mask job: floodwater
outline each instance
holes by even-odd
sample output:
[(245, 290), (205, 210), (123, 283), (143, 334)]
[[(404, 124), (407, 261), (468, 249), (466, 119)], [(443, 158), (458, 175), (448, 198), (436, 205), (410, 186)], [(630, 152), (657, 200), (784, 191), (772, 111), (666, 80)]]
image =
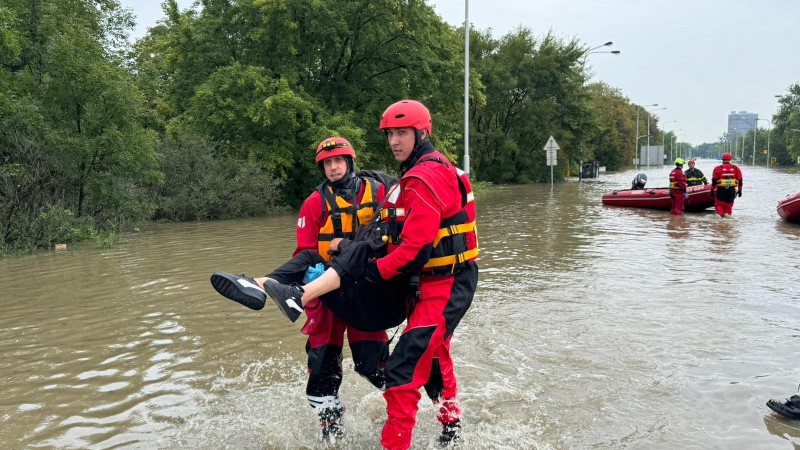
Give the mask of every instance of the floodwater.
[[(800, 447), (800, 423), (777, 418), (765, 405), (766, 400), (794, 395), (800, 382), (800, 286), (798, 282), (800, 226), (780, 222), (775, 210), (777, 200), (800, 189), (800, 174), (744, 166), (744, 196), (736, 201), (733, 219), (722, 220), (710, 211), (671, 218), (667, 212), (601, 206), (603, 192), (628, 187), (636, 171), (604, 175), (592, 181), (490, 188), (478, 194), (481, 279), (473, 306), (456, 332), (452, 344), (464, 413), (464, 449), (766, 448), (787, 449)], [(287, 258), (293, 249), (294, 216), (207, 223), (157, 225), (105, 251), (88, 244), (62, 251), (1, 260), (0, 371), (0, 448), (191, 448), (274, 449), (323, 448), (316, 440), (316, 421), (305, 399), (305, 358), (301, 322), (292, 325), (271, 304), (257, 313), (217, 295), (207, 280), (217, 270), (262, 276)], [(339, 449), (377, 449), (384, 410), (382, 395), (354, 373), (348, 351), (341, 396), (346, 405), (348, 434)], [(432, 408), (423, 395), (412, 447), (431, 448), (438, 431)], [(666, 186), (669, 167), (648, 170), (649, 186)], [(714, 164), (701, 160), (697, 166), (709, 176)]]

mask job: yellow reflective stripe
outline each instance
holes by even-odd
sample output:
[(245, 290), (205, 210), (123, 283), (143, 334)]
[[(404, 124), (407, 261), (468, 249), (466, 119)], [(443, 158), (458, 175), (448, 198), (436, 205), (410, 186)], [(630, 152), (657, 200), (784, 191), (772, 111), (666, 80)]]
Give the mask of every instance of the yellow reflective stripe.
[(430, 268), (444, 266), (453, 266), (460, 263), (462, 263), (478, 256), (479, 251), (477, 247), (476, 248), (468, 250), (457, 255), (452, 255), (434, 258), (430, 259), (422, 268)]
[(461, 234), (475, 230), (475, 221), (473, 221), (465, 224), (460, 224), (448, 226), (449, 227), (440, 228), (433, 242), (433, 247), (437, 247), (441, 239), (445, 237), (452, 236), (457, 234)]
[[(404, 212), (404, 208), (395, 208), (395, 217), (404, 217), (405, 213)], [(383, 209), (380, 211), (381, 219), (387, 219), (388, 217), (388, 207), (387, 209)]]
[(717, 182), (718, 187), (719, 186), (726, 187), (734, 187), (738, 186), (738, 180), (734, 179), (722, 179)]

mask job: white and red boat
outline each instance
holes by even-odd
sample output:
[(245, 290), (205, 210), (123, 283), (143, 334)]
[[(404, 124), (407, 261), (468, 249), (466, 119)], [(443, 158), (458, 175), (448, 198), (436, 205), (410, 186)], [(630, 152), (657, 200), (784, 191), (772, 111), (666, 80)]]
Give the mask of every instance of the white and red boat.
[(793, 195), (789, 195), (784, 199), (779, 201), (777, 205), (777, 211), (779, 216), (785, 220), (791, 222), (800, 223), (800, 192)]
[[(602, 196), (602, 205), (653, 209), (664, 210), (670, 210), (672, 204), (668, 187), (662, 187), (658, 188), (634, 189), (617, 190), (607, 193)], [(688, 186), (687, 189), (688, 197), (685, 203), (685, 212), (701, 212), (714, 205), (714, 201), (711, 189), (711, 184), (704, 185)]]

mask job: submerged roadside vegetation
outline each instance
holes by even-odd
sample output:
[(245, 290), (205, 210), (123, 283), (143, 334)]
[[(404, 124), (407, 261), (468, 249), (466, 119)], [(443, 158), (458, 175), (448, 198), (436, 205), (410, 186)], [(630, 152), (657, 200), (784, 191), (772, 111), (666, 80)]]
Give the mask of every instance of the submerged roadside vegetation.
[[(437, 125), (432, 136), (437, 147), (459, 162), (463, 128), (463, 30), (446, 24), (425, 1), (306, 1), (260, 2), (252, 0), (203, 1), (203, 8), (180, 10), (174, 0), (164, 1), (165, 19), (134, 43), (128, 39), (135, 18), (115, 0), (7, 0), (0, 8), (0, 245), (0, 255), (91, 239), (110, 246), (116, 235), (154, 220), (212, 220), (282, 213), (297, 206), (320, 179), (312, 158), (315, 144), (328, 135), (344, 135), (357, 147), (359, 167), (396, 172), (377, 122), (383, 108), (401, 98), (417, 98), (430, 107)], [(565, 40), (550, 32), (520, 28), (502, 37), (473, 29), (470, 42), (470, 173), (478, 186), (490, 183), (526, 183), (550, 180), (542, 145), (552, 134), (561, 145), (555, 181), (577, 172), (580, 161), (594, 159), (611, 170), (625, 168), (633, 161), (637, 108), (618, 90), (602, 83), (586, 84), (588, 72), (581, 59), (589, 47), (575, 39)], [(800, 138), (783, 132), (800, 126), (800, 86), (793, 84), (782, 98), (772, 135), (772, 153), (781, 165), (792, 164), (800, 154)], [(653, 139), (663, 139), (656, 125)]]

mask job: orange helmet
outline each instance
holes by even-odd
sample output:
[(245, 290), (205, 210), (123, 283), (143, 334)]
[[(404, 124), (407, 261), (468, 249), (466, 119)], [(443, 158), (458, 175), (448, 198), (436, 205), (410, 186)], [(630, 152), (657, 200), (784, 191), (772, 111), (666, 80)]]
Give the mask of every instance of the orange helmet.
[(410, 127), (420, 131), (425, 130), (429, 136), (432, 132), (432, 119), (429, 110), (420, 102), (413, 100), (401, 100), (389, 106), (384, 112), (381, 118), (380, 125), (380, 130), (385, 130), (391, 128), (401, 128)]
[(350, 156), (354, 161), (356, 155), (351, 144), (346, 139), (336, 136), (338, 137), (331, 137), (320, 142), (317, 148), (315, 161), (318, 163), (327, 158), (335, 156)]
[(730, 161), (732, 158), (732, 154), (728, 152), (722, 154), (722, 160), (725, 161)]

